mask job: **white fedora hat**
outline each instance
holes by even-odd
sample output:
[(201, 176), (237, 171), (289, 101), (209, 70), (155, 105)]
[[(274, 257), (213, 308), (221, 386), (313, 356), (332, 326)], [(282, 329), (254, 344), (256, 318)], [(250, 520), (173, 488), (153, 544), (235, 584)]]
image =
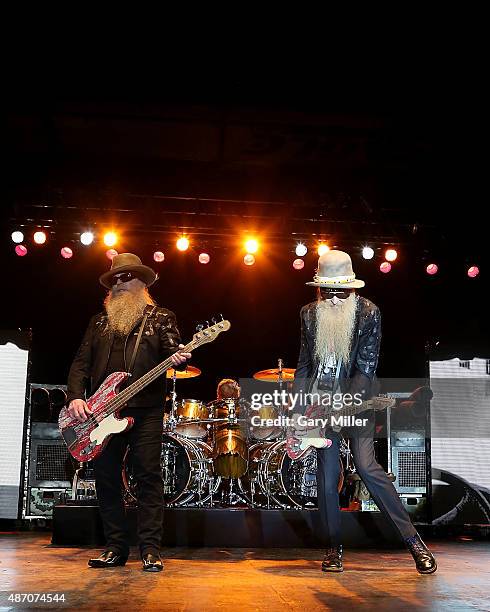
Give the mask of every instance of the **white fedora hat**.
[(351, 257), (345, 252), (338, 250), (330, 250), (318, 259), (318, 269), (313, 281), (305, 284), (312, 286), (328, 288), (360, 288), (365, 286), (365, 282), (361, 280), (357, 279), (353, 271)]

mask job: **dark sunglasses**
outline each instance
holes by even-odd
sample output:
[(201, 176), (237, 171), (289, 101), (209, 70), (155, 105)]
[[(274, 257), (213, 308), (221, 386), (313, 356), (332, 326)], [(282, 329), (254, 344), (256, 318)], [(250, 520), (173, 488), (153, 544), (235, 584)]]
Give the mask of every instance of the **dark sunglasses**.
[(339, 299), (346, 299), (350, 296), (353, 291), (354, 290), (339, 290), (335, 289), (321, 288), (321, 295), (326, 298), (329, 299), (333, 298), (335, 296)]
[(123, 273), (117, 274), (113, 276), (111, 280), (112, 286), (115, 286), (119, 280), (123, 283), (129, 282), (131, 280), (138, 277), (133, 274), (133, 273), (129, 272), (125, 272)]

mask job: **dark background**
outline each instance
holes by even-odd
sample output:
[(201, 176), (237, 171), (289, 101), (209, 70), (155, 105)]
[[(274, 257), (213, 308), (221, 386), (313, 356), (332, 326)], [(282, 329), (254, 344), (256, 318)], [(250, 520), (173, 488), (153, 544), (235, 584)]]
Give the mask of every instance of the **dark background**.
[[(160, 280), (150, 290), (157, 302), (175, 311), (184, 341), (191, 339), (195, 325), (221, 312), (232, 324), (231, 331), (195, 352), (192, 363), (203, 370), (200, 378), (179, 383), (179, 396), (210, 399), (220, 377), (246, 377), (261, 369), (276, 367), (279, 356), (287, 367), (295, 367), (299, 343), (299, 307), (315, 298), (315, 290), (306, 286), (316, 267), (315, 239), (321, 237), (352, 255), (355, 273), (367, 283), (360, 292), (382, 308), (384, 337), (378, 375), (410, 377), (424, 375), (428, 348), (436, 358), (490, 356), (485, 280), (488, 276), (487, 231), (484, 222), (485, 201), (476, 190), (478, 170), (472, 159), (471, 139), (479, 122), (478, 111), (416, 81), (387, 97), (372, 95), (333, 101), (327, 90), (309, 90), (236, 76), (227, 82), (201, 74), (194, 97), (175, 85), (159, 92), (111, 92), (42, 90), (33, 96), (12, 97), (9, 102), (6, 138), (6, 188), (2, 209), (2, 328), (32, 328), (31, 382), (64, 383), (71, 360), (91, 315), (100, 309), (104, 294), (97, 277), (110, 266), (101, 244), (83, 247), (77, 242), (79, 232), (90, 226), (100, 233), (111, 225), (122, 235), (115, 249), (137, 253), (160, 273)], [(244, 267), (242, 241), (245, 230), (260, 235), (262, 242), (255, 266)], [(24, 226), (29, 254), (22, 258), (14, 255), (10, 232)], [(389, 275), (379, 273), (383, 249), (393, 244), (400, 253)], [(302, 271), (293, 270), (295, 240), (304, 239), (310, 248)], [(50, 236), (44, 248), (31, 245), (31, 234), (38, 225), (45, 226)], [(177, 253), (174, 244), (181, 230), (188, 234), (193, 244), (187, 253)], [(359, 251), (366, 242), (376, 247), (376, 260), (364, 261)], [(468, 280), (465, 269), (474, 263), (480, 266), (480, 277)], [(63, 260), (58, 252), (66, 244), (76, 251), (72, 260)], [(165, 262), (155, 265), (151, 256), (157, 247), (165, 252)], [(204, 249), (212, 255), (209, 265), (200, 265), (196, 257)], [(441, 273), (429, 278), (424, 267), (435, 261)]]

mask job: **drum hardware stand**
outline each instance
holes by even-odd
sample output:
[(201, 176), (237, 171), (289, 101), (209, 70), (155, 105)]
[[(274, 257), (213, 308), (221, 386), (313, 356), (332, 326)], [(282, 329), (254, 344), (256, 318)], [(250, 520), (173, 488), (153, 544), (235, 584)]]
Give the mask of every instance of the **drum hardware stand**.
[(223, 500), (227, 506), (233, 506), (239, 503), (244, 503), (248, 505), (246, 499), (238, 492), (238, 488), (235, 483), (238, 482), (236, 478), (231, 477), (231, 478), (225, 480), (229, 481), (229, 488), (227, 494), (223, 495)]
[(251, 493), (251, 506), (254, 507), (256, 506), (254, 498), (255, 494), (255, 487), (256, 481), (255, 479), (251, 479), (250, 483)]
[(97, 498), (95, 483), (95, 474), (92, 479), (87, 477), (88, 462), (80, 462), (75, 472), (72, 483), (72, 489), (71, 500), (96, 500)]
[[(283, 359), (278, 357), (278, 376), (279, 392), (282, 398), (283, 385), (284, 383), (283, 368)], [(281, 405), (279, 411), (279, 415), (283, 423), (285, 422), (284, 417), (287, 417), (289, 412), (289, 399), (285, 404), (281, 402)], [(287, 429), (286, 425), (281, 425), (281, 430), (280, 439), (286, 439), (287, 435)], [(290, 390), (289, 383), (286, 383), (288, 390)]]
[(177, 396), (176, 391), (176, 381), (177, 377), (175, 367), (173, 370), (172, 381), (171, 402), (171, 410), (169, 420), (170, 429), (173, 431), (177, 423), (177, 419), (176, 415), (177, 413), (176, 400)]
[(229, 399), (225, 399), (224, 401), (227, 407), (228, 413), (228, 417), (227, 419), (230, 425), (236, 425), (238, 421), (236, 414), (235, 400), (230, 398)]
[[(209, 477), (209, 496), (210, 508), (214, 507), (214, 501), (213, 497), (214, 493), (214, 476)], [(212, 460), (209, 461), (212, 463)]]

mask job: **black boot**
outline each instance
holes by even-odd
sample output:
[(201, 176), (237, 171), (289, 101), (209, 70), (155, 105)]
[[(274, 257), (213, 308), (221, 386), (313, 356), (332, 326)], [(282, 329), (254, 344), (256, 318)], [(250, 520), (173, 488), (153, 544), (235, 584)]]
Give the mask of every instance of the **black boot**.
[(322, 563), (322, 571), (327, 572), (343, 572), (342, 557), (343, 550), (342, 545), (336, 547), (328, 548), (326, 552), (325, 557)]
[(429, 574), (434, 573), (437, 569), (437, 564), (435, 559), (418, 534), (416, 534), (409, 538), (405, 539), (405, 543), (415, 561), (417, 571), (422, 574)]
[(163, 564), (161, 558), (159, 554), (146, 553), (142, 555), (143, 571), (152, 572), (158, 572), (163, 571)]
[(93, 558), (88, 561), (88, 566), (96, 568), (106, 568), (120, 566), (125, 566), (128, 556), (129, 555), (122, 555), (117, 552), (109, 550), (105, 550), (98, 558)]

